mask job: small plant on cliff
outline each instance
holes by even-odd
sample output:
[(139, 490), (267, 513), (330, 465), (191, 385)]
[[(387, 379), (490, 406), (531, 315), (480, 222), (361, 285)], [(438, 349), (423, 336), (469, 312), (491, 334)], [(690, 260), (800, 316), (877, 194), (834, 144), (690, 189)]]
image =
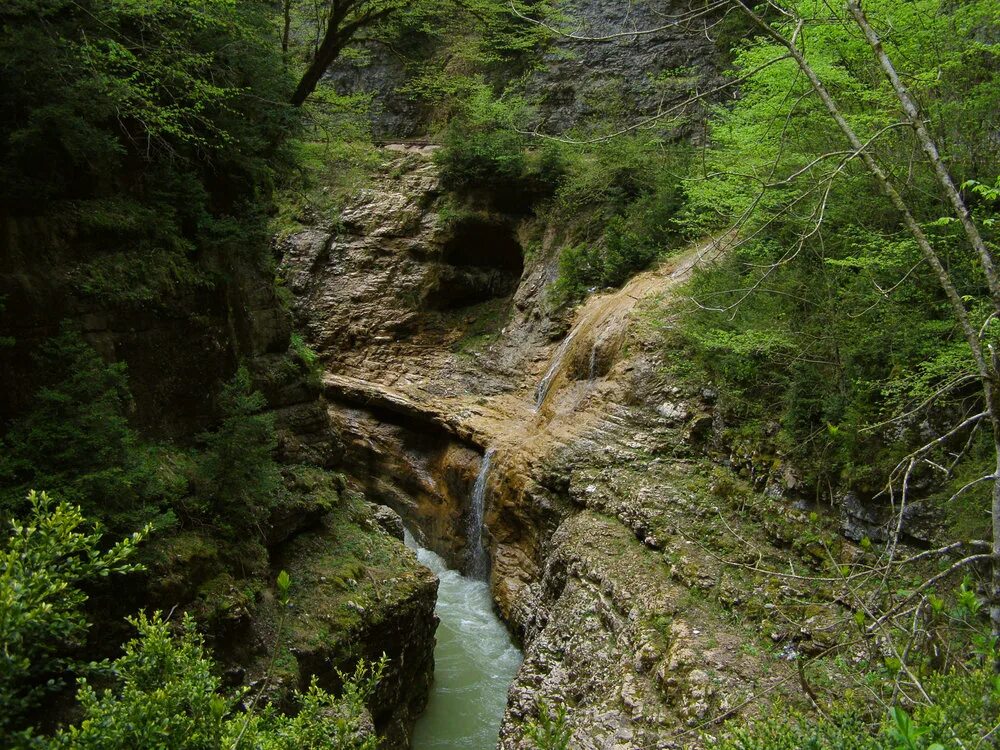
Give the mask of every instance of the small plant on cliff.
[(569, 750), (572, 731), (567, 722), (567, 714), (565, 705), (561, 703), (553, 709), (544, 698), (539, 698), (537, 702), (538, 719), (529, 720), (526, 726), (526, 735), (531, 741), (537, 750)]
[(99, 530), (84, 531), (85, 520), (79, 508), (64, 502), (54, 503), (45, 493), (32, 492), (27, 496), (31, 511), (26, 521), (12, 521), (8, 535), (0, 544), (0, 703), (0, 745), (16, 743), (25, 713), (37, 705), (45, 695), (61, 687), (63, 676), (86, 666), (70, 655), (73, 649), (81, 644), (90, 626), (81, 610), (88, 597), (81, 586), (97, 578), (138, 570), (140, 566), (128, 561), (138, 544), (149, 531), (148, 527), (102, 551), (102, 535)]
[(205, 510), (222, 523), (242, 523), (241, 519), (254, 519), (270, 507), (280, 485), (280, 476), (273, 452), (277, 445), (273, 416), (265, 411), (266, 401), (263, 395), (254, 389), (249, 371), (241, 366), (232, 379), (223, 387), (219, 404), (224, 418), (217, 430), (203, 435), (206, 451), (198, 471), (199, 479), (205, 486), (200, 490), (197, 505), (206, 504)]
[(302, 366), (306, 370), (308, 381), (313, 386), (319, 387), (322, 376), (323, 368), (318, 355), (306, 342), (302, 335), (298, 333), (293, 333), (290, 340), (290, 351), (293, 356)]

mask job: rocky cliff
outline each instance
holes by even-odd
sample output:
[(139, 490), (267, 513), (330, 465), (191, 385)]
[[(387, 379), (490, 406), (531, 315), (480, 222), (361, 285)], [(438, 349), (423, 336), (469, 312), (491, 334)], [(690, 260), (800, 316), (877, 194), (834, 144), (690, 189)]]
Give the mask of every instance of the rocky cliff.
[[(305, 689), (314, 675), (327, 687), (337, 687), (337, 670), (352, 671), (358, 659), (377, 660), (383, 653), (390, 659), (372, 707), (374, 725), (392, 748), (406, 748), (412, 724), (426, 702), (433, 666), (435, 580), (397, 540), (381, 529), (374, 507), (346, 492), (338, 477), (325, 471), (341, 459), (345, 448), (328, 418), (322, 394), (307, 368), (289, 352), (292, 318), (278, 297), (267, 265), (233, 254), (201, 259), (199, 266), (211, 283), (144, 301), (89, 293), (80, 282), (80, 268), (98, 252), (69, 225), (60, 229), (35, 220), (0, 217), (0, 330), (14, 345), (0, 347), (0, 426), (27, 409), (43, 375), (33, 356), (41, 344), (69, 325), (107, 361), (126, 364), (132, 401), (129, 422), (143, 440), (184, 448), (193, 444), (198, 433), (216, 425), (218, 392), (241, 362), (247, 365), (275, 418), (285, 497), (266, 518), (252, 519), (261, 537), (234, 540), (198, 523), (155, 533), (143, 554), (149, 571), (116, 591), (96, 591), (94, 613), (99, 653), (113, 653), (113, 644), (130, 636), (120, 619), (141, 607), (196, 613), (231, 681), (261, 687), (285, 705), (291, 688)], [(294, 609), (281, 633), (272, 587), (275, 574), (286, 568), (297, 582)], [(270, 669), (271, 655), (277, 653), (279, 670)]]
[[(686, 0), (652, 0), (648, 2), (601, 2), (597, 0), (579, 0), (558, 4), (567, 19), (560, 25), (566, 35), (555, 35), (546, 48), (531, 52), (531, 60), (519, 60), (508, 77), (519, 78), (522, 66), (534, 69), (525, 79), (523, 92), (532, 105), (534, 126), (547, 133), (561, 133), (584, 124), (651, 117), (721, 83), (718, 75), (717, 38), (721, 17)], [(392, 44), (371, 44), (362, 54), (335, 64), (326, 76), (340, 94), (373, 94), (370, 118), (375, 138), (390, 140), (427, 135), (435, 112), (406, 91), (414, 71), (407, 63), (434, 58), (440, 51), (432, 40), (408, 37)], [(664, 132), (689, 132), (692, 121), (668, 120)], [(701, 30), (707, 21), (710, 33), (691, 33), (691, 29)]]
[(469, 266), (454, 260), (479, 255), (479, 271), (510, 273), (516, 265), (494, 251), (500, 243), (510, 251), (528, 237), (552, 237), (530, 217), (494, 216), (456, 234), (426, 154), (387, 152), (385, 167), (345, 211), (342, 228), (317, 228), (290, 237), (284, 246), (283, 269), (297, 295), (294, 309), (320, 351), (327, 372), (323, 380), (330, 416), (343, 436), (347, 481), (396, 509), (415, 525), (427, 543), (460, 565), (468, 557), (462, 530), (469, 513), (470, 490), (485, 450), (495, 450), (487, 483), (485, 538), (492, 561), (491, 586), (499, 612), (524, 644), (525, 661), (510, 691), (500, 747), (526, 750), (525, 725), (537, 716), (539, 698), (567, 706), (574, 748), (666, 748), (698, 745), (702, 723), (743, 707), (749, 695), (781, 689), (794, 676), (780, 652), (822, 648), (825, 612), (817, 606), (799, 623), (777, 622), (759, 595), (763, 583), (738, 565), (811, 554), (794, 530), (807, 520), (776, 494), (761, 495), (715, 459), (714, 391), (672, 381), (654, 319), (669, 321), (672, 292), (695, 264), (709, 262), (720, 246), (710, 240), (634, 278), (618, 292), (595, 295), (567, 317), (552, 318), (543, 289), (552, 276), (558, 248), (548, 242), (525, 262), (516, 285), (479, 286), (479, 302), (461, 295), (449, 305), (435, 304), (443, 277), (474, 287)]

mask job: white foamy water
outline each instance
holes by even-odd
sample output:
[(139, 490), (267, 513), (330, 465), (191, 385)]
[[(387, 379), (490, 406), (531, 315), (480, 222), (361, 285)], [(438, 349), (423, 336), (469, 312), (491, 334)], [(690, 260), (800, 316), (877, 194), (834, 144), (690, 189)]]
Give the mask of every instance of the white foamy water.
[(440, 579), (436, 612), (440, 619), (435, 650), (435, 677), (427, 709), (417, 722), (411, 750), (446, 748), (457, 750), (492, 750), (496, 748), (501, 720), (506, 705), (507, 691), (522, 660), (521, 652), (514, 644), (506, 628), (493, 611), (493, 604), (487, 582), (464, 576), (448, 567), (440, 556), (417, 545), (412, 535), (406, 531), (406, 545), (415, 550), (420, 562), (432, 570)]
[(489, 475), (495, 450), (491, 448), (485, 452), (470, 500), (470, 510), (468, 515), (466, 537), (469, 547), (467, 572), (469, 577), (480, 580), (487, 580), (489, 576), (490, 560), (483, 543), (482, 535), (485, 512), (485, 497)]

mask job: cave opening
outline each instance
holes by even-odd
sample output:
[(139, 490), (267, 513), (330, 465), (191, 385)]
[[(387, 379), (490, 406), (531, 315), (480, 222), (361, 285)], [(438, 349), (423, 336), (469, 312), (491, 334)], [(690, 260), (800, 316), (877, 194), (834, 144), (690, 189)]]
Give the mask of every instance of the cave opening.
[(452, 266), (500, 270), (519, 279), (524, 269), (523, 249), (515, 236), (513, 228), (503, 220), (486, 216), (473, 215), (459, 220), (451, 232), (442, 249), (442, 261)]
[(523, 250), (511, 225), (500, 218), (474, 214), (457, 221), (442, 246), (436, 281), (428, 291), (425, 304), (431, 309), (446, 311), (466, 308), (491, 300), (511, 296), (516, 290), (524, 270)]

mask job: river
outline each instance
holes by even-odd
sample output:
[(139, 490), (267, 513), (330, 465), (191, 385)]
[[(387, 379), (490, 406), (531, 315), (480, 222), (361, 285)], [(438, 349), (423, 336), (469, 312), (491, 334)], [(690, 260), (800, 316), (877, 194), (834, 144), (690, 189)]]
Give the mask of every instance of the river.
[(492, 600), (487, 582), (467, 577), (448, 567), (440, 556), (417, 545), (411, 534), (406, 532), (406, 545), (415, 550), (420, 562), (432, 570), (440, 579), (436, 611), (440, 621), (436, 635), (434, 683), (427, 708), (415, 726), (412, 750), (448, 749), (461, 750), (492, 750), (496, 748), (501, 720), (506, 705), (507, 691), (521, 662), (522, 654), (512, 641), (509, 632), (494, 612)]

